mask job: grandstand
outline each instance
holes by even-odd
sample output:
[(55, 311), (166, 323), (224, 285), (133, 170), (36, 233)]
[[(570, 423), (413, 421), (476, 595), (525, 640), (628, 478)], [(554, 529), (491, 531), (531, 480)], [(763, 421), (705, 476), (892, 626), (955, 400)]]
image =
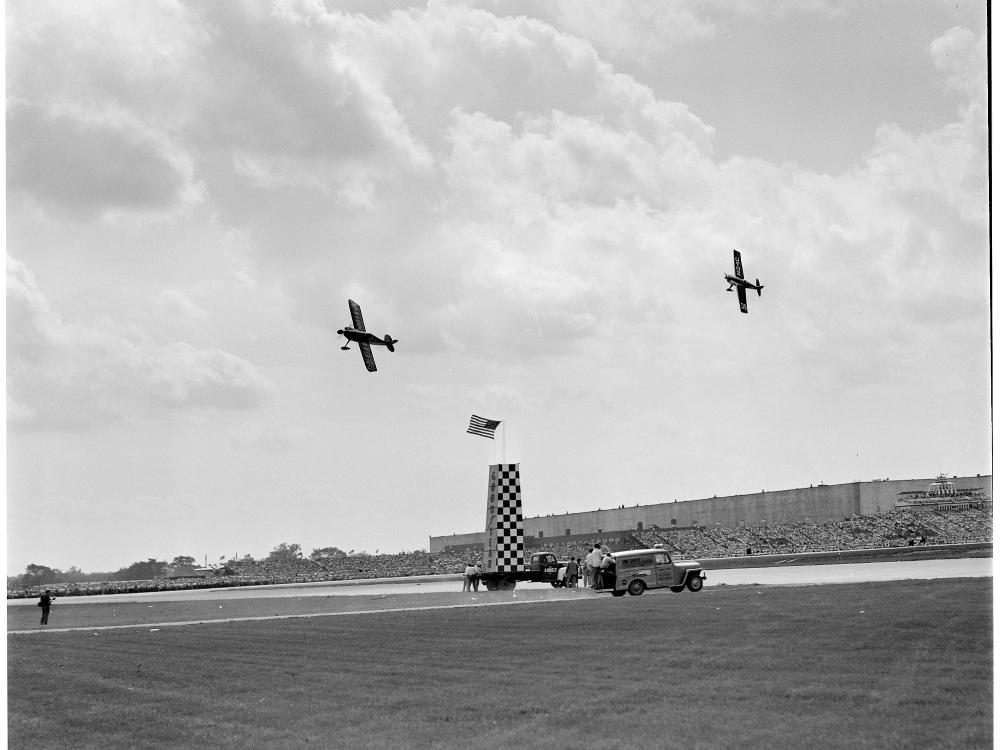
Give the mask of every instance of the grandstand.
[[(524, 523), (527, 544), (572, 544), (578, 540), (601, 540), (616, 545), (615, 539), (652, 529), (750, 529), (766, 525), (783, 524), (813, 525), (859, 517), (875, 517), (896, 511), (900, 498), (927, 493), (933, 484), (941, 480), (940, 476), (934, 479), (877, 480), (830, 485), (820, 483), (811, 487), (748, 494), (612, 508), (525, 518)], [(984, 500), (978, 508), (991, 507), (992, 479), (990, 475), (948, 478), (948, 486), (961, 496), (974, 495)], [(475, 549), (483, 544), (483, 531), (430, 537), (429, 549), (432, 554), (448, 550)], [(952, 503), (956, 509), (964, 506)]]

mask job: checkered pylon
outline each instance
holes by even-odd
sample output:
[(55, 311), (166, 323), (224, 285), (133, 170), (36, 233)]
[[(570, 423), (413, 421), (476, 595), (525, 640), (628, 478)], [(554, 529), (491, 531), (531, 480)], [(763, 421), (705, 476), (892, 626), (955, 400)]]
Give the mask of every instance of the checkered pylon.
[(490, 466), (485, 548), (485, 572), (518, 572), (524, 570), (524, 536), (519, 474), (519, 464), (499, 464)]

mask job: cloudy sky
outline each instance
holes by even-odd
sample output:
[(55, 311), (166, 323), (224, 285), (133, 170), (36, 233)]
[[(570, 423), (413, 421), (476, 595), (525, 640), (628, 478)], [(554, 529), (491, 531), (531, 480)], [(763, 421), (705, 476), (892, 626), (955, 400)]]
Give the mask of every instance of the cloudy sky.
[[(859, 480), (991, 472), (985, 9), (980, 1), (583, 0), (178, 2), (12, 2), (7, 3), (7, 564), (14, 574), (29, 563), (107, 571), (150, 557), (264, 555), (280, 543), (386, 552), (426, 548), (428, 536), (483, 528), (488, 463), (520, 461), (525, 513), (535, 515)], [(368, 329), (400, 339), (395, 354), (377, 348), (378, 373), (368, 374), (357, 351), (340, 351), (349, 296), (362, 304)], [(733, 247), (766, 289), (743, 316), (721, 277), (732, 270)], [(465, 434), (471, 413), (507, 420), (495, 442)]]

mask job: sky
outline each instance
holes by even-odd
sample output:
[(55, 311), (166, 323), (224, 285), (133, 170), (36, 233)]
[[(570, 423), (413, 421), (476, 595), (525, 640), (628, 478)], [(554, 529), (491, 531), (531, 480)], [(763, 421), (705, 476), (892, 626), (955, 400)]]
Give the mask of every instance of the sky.
[[(428, 537), (483, 529), (489, 463), (520, 462), (524, 514), (532, 516), (872, 479), (992, 473), (986, 13), (981, 1), (582, 0), (178, 2), (12, 2), (6, 6), (6, 177), (7, 567), (11, 575), (31, 564), (109, 572), (147, 558), (265, 556), (281, 543), (383, 553), (427, 549)], [(399, 339), (394, 354), (376, 347), (374, 374), (335, 332), (350, 322), (347, 298), (360, 302), (369, 331)], [(765, 285), (744, 316), (722, 278), (730, 271), (738, 248), (748, 277)], [(465, 433), (471, 414), (504, 420), (495, 441)]]

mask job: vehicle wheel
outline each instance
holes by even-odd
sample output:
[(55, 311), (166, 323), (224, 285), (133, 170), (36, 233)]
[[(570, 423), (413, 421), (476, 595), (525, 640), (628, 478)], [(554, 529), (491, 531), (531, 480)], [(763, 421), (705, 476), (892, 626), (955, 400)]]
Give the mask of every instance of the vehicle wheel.
[(703, 586), (703, 579), (697, 576), (692, 576), (688, 581), (687, 585), (688, 589), (692, 592), (697, 592), (701, 590)]
[(672, 592), (679, 593), (683, 591), (685, 587), (683, 586), (685, 585), (679, 585), (677, 586), (671, 586), (670, 589)]
[(623, 590), (612, 590), (612, 595), (615, 597), (620, 597), (624, 596), (626, 592)]
[(629, 594), (633, 596), (638, 596), (642, 594), (646, 588), (644, 582), (640, 580), (634, 580), (630, 582), (627, 589)]
[(554, 588), (560, 588), (564, 586), (564, 583), (563, 583), (559, 581), (553, 581), (549, 584)]
[(513, 590), (516, 585), (516, 580), (512, 577), (508, 576), (501, 579), (500, 584), (500, 588), (503, 590)]
[(486, 579), (484, 582), (488, 591), (494, 591), (498, 590), (497, 582), (493, 579)]

